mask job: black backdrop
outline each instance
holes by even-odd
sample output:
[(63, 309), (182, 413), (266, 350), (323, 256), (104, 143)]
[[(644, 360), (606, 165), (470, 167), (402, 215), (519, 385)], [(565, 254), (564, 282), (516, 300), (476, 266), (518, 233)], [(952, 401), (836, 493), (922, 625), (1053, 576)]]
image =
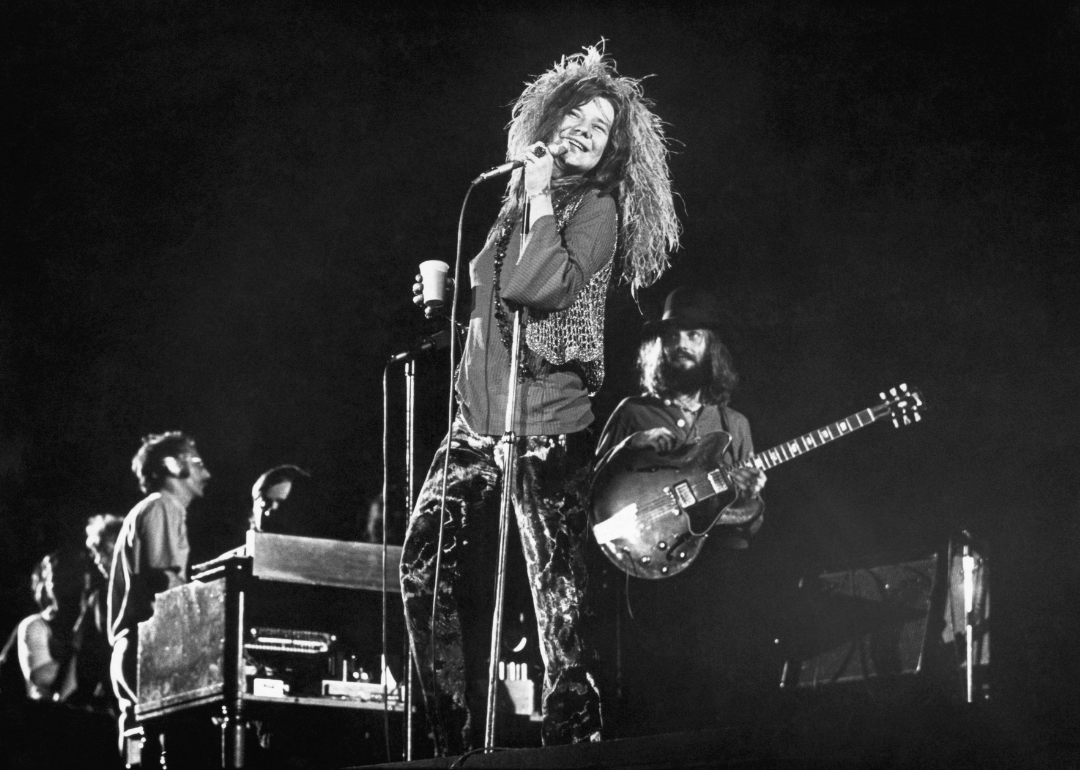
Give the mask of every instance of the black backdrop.
[[(995, 638), (1002, 688), (1032, 722), (1075, 718), (1076, 615), (1068, 601), (1077, 570), (1077, 236), (1080, 214), (1076, 192), (1080, 7), (1074, 2), (996, 10), (976, 2), (887, 3), (861, 9), (842, 4), (744, 2), (692, 8), (642, 3), (571, 3), (523, 10), (487, 3), (409, 6), (277, 0), (255, 3), (13, 1), (5, 9), (4, 264), (0, 310), (0, 537), (5, 628), (28, 610), (27, 573), (41, 554), (79, 535), (87, 515), (106, 510), (124, 513), (139, 497), (128, 462), (146, 432), (178, 428), (193, 433), (214, 476), (209, 495), (195, 507), (197, 559), (237, 544), (254, 478), (273, 463), (295, 462), (312, 470), (330, 502), (326, 521), (351, 537), (381, 476), (381, 371), (386, 355), (431, 330), (409, 304), (411, 277), (424, 258), (452, 259), (458, 209), (469, 179), (503, 158), (508, 107), (527, 78), (603, 36), (624, 74), (643, 77), (673, 140), (672, 173), (685, 233), (674, 271), (640, 298), (647, 314), (681, 281), (711, 286), (725, 299), (727, 338), (744, 381), (734, 404), (749, 416), (760, 449), (867, 407), (881, 389), (907, 381), (922, 388), (932, 409), (923, 423), (899, 432), (879, 425), (770, 474), (769, 522), (755, 549), (775, 587), (813, 565), (928, 549), (963, 527), (991, 540), (995, 556)], [(632, 362), (641, 318), (624, 290), (611, 301), (608, 381), (597, 402), (601, 419), (635, 387)], [(418, 367), (422, 466), (444, 429), (446, 359), (435, 356)], [(477, 192), (467, 218), (466, 252), (474, 253), (498, 204), (498, 183)], [(395, 372), (391, 424), (394, 472), (400, 475), (401, 381)]]

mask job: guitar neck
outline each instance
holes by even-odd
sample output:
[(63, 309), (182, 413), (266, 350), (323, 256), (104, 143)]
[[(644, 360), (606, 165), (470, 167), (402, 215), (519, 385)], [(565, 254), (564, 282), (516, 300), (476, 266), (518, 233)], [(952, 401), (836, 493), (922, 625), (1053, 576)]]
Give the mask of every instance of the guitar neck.
[[(857, 413), (760, 453), (750, 456), (735, 467), (755, 467), (764, 471), (800, 456), (873, 423), (882, 418), (890, 415), (889, 404), (883, 403), (877, 406), (863, 410)], [(692, 485), (695, 493), (701, 499), (726, 491), (728, 487), (723, 469), (717, 469), (708, 473), (706, 483)]]
[(887, 405), (883, 404), (876, 407), (863, 410), (848, 417), (752, 456), (741, 463), (740, 467), (754, 466), (762, 470), (767, 470), (811, 451), (869, 425), (890, 414)]

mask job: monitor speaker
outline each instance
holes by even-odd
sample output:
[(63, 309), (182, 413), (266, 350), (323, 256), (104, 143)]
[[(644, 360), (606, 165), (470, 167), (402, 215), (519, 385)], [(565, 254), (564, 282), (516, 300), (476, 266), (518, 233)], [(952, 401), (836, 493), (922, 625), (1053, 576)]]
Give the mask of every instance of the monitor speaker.
[(809, 687), (919, 673), (925, 665), (929, 641), (934, 635), (931, 618), (938, 580), (938, 556), (932, 555), (910, 561), (824, 573), (801, 582), (796, 607), (795, 622), (782, 684), (786, 687)]

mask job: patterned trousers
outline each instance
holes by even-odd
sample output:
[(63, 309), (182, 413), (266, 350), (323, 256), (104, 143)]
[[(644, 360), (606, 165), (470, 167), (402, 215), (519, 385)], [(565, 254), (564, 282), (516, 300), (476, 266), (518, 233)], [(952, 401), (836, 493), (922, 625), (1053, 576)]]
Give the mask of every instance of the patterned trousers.
[[(497, 438), (472, 433), (459, 414), (452, 427), (442, 559), (432, 635), (432, 608), (445, 442), (436, 453), (408, 525), (401, 562), (401, 583), (406, 619), (437, 752), (441, 755), (458, 755), (473, 748), (474, 727), (468, 697), (470, 679), (486, 679), (486, 661), (466, 660), (466, 652), (490, 649), (490, 617), (476, 611), (489, 606), (495, 583), (495, 562), (503, 464), (496, 460)], [(599, 738), (600, 700), (595, 674), (597, 663), (595, 649), (585, 641), (587, 513), (578, 488), (588, 463), (582, 434), (520, 437), (513, 504), (535, 610), (544, 667), (542, 736), (545, 746)], [(434, 635), (435, 677), (432, 681), (432, 640)]]

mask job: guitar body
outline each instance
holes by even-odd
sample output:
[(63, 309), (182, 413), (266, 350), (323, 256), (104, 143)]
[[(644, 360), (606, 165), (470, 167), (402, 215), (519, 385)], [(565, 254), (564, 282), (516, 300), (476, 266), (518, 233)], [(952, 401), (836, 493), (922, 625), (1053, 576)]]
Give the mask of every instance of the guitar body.
[(699, 442), (666, 455), (650, 449), (636, 450), (625, 448), (613, 457), (593, 482), (593, 531), (606, 556), (620, 569), (635, 577), (654, 579), (671, 577), (685, 570), (697, 558), (711, 524), (738, 525), (751, 521), (760, 511), (760, 505), (729, 507), (736, 496), (729, 490), (687, 506), (679, 505), (676, 486), (691, 479), (699, 485), (716, 466), (732, 438), (726, 432), (716, 432), (706, 436)]

